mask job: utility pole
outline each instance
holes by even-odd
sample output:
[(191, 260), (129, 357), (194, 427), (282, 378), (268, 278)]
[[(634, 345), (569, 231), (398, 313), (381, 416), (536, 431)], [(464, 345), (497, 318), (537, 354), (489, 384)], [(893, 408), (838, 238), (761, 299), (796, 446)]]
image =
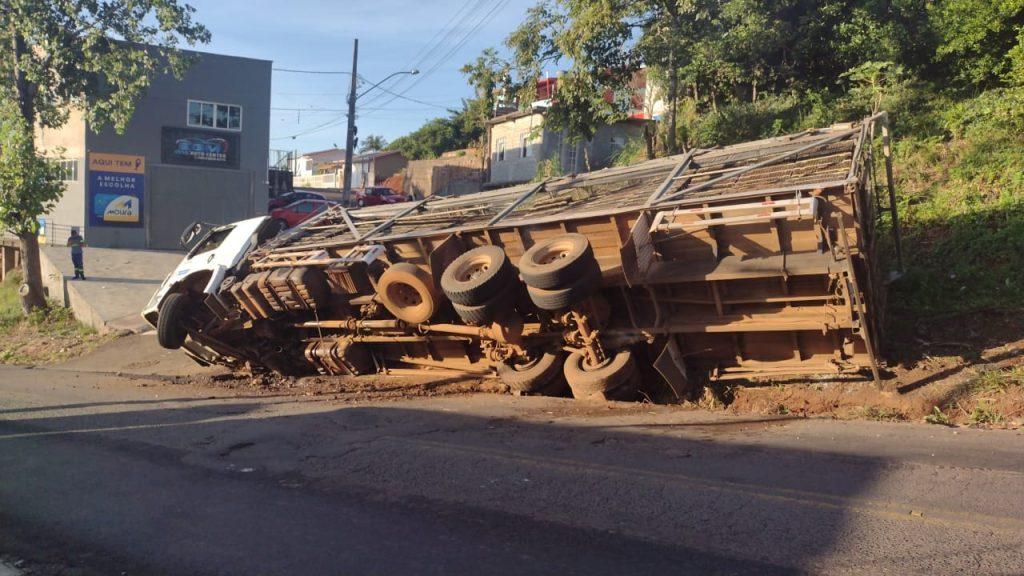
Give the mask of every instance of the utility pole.
[(347, 207), (351, 194), (353, 151), (355, 144), (356, 133), (355, 118), (358, 78), (357, 72), (358, 50), (358, 39), (354, 39), (354, 44), (350, 93), (348, 99), (348, 115), (344, 170), (342, 196), (342, 205)]

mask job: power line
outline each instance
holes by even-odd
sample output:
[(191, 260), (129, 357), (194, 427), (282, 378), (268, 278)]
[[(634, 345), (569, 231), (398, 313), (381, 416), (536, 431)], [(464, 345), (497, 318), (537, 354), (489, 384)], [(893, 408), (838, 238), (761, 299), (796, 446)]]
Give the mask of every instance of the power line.
[(281, 72), (305, 74), (313, 74), (336, 75), (351, 75), (350, 71), (319, 70), (307, 70), (283, 68), (272, 68), (273, 71)]
[(343, 114), (319, 125), (309, 129), (301, 131), (289, 136), (271, 138), (270, 140), (277, 140), (294, 139), (298, 137), (310, 134), (339, 124), (345, 121), (347, 115)]
[[(481, 9), (486, 6), (487, 0), (467, 0), (424, 46), (420, 56), (409, 63), (407, 67), (422, 69), (427, 62), (456, 34), (460, 27), (466, 23)], [(396, 85), (396, 90), (401, 89), (401, 86), (410, 78), (402, 78)], [(378, 101), (383, 96), (375, 95), (370, 101)], [(409, 90), (405, 90), (401, 93), (405, 94)]]
[(427, 77), (437, 70), (453, 56), (457, 51), (463, 47), (476, 32), (485, 25), (502, 9), (507, 5), (510, 0), (499, 0), (464, 36), (429, 69), (420, 75), (402, 92), (396, 95), (389, 100), (385, 101), (381, 106), (386, 106), (392, 102), (397, 98), (405, 98), (405, 94), (414, 88)]
[[(450, 106), (436, 104), (420, 100), (405, 96), (382, 86), (375, 88), (394, 97), (387, 102), (389, 103), (398, 98), (416, 103), (441, 109), (448, 110)], [(366, 78), (360, 77), (363, 81), (368, 81)], [(386, 104), (381, 107), (376, 109), (383, 109)], [(372, 102), (372, 99), (366, 102), (368, 103)], [(368, 107), (363, 109), (369, 109)]]

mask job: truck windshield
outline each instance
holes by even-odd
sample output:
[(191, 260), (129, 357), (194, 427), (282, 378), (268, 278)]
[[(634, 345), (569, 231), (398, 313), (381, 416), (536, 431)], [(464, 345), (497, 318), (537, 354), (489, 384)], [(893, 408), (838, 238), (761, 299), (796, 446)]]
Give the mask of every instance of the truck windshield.
[(189, 257), (205, 252), (211, 251), (217, 249), (231, 233), (234, 229), (234, 226), (213, 230), (207, 237), (194, 247), (189, 254)]

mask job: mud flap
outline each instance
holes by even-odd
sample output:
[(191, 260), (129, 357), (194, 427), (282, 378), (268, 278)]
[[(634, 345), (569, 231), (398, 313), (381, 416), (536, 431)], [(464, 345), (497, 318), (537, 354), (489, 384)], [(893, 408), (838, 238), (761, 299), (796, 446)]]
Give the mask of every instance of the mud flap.
[(440, 284), (440, 279), (445, 269), (466, 250), (463, 242), (458, 236), (451, 234), (442, 242), (435, 247), (429, 254), (429, 262), (430, 272), (435, 284), (438, 294), (443, 294)]
[(683, 355), (678, 346), (674, 337), (670, 337), (658, 357), (653, 364), (655, 368), (672, 390), (677, 399), (682, 399), (689, 390), (689, 383)]
[(632, 287), (642, 284), (645, 277), (652, 265), (657, 259), (650, 233), (650, 218), (646, 212), (641, 212), (630, 231), (629, 236), (620, 250), (620, 256), (624, 275), (628, 286)]

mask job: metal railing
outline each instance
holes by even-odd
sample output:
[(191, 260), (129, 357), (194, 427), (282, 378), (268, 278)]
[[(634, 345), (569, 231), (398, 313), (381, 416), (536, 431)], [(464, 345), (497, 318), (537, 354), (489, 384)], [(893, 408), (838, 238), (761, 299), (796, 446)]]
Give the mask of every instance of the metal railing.
[(61, 246), (65, 245), (69, 237), (73, 227), (79, 228), (79, 232), (84, 235), (84, 230), (79, 226), (74, 226), (67, 224), (60, 223), (47, 219), (43, 219), (44, 224), (43, 228), (40, 232), (40, 244), (56, 246)]

